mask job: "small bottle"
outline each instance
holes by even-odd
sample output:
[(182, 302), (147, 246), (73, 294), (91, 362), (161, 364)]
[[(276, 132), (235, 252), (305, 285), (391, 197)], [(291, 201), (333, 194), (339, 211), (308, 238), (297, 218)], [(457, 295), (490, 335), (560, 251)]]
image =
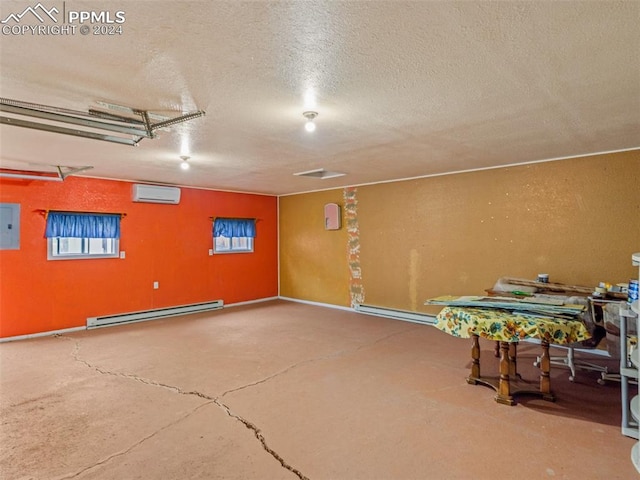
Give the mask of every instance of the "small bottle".
[(635, 279), (631, 279), (629, 282), (628, 293), (628, 303), (631, 304), (638, 301), (639, 299), (639, 281)]

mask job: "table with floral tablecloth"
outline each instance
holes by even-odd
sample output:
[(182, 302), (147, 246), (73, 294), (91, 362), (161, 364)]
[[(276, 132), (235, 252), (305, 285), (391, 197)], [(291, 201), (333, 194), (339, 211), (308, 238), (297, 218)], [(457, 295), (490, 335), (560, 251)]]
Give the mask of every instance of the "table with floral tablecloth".
[[(550, 343), (564, 345), (589, 339), (591, 336), (583, 322), (578, 319), (563, 319), (522, 314), (500, 309), (446, 306), (436, 317), (435, 327), (455, 337), (472, 338), (472, 367), (467, 382), (473, 384), (479, 383), (490, 386), (496, 390), (496, 402), (510, 405), (514, 405), (513, 394), (536, 394), (547, 400), (553, 401), (554, 397), (551, 392), (549, 374), (550, 368), (548, 347)], [(518, 376), (516, 368), (516, 343), (525, 339), (539, 339), (543, 351), (540, 360), (540, 381), (538, 389), (532, 389), (530, 385), (518, 385)], [(482, 377), (480, 373), (480, 356), (479, 337), (500, 342), (500, 378)]]

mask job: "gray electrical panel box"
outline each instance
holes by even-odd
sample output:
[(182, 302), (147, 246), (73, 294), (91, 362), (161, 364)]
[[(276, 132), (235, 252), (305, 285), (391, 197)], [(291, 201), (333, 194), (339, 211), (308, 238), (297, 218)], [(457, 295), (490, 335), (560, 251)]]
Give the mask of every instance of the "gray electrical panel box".
[(20, 248), (20, 204), (8, 203), (0, 203), (0, 249), (12, 249), (16, 250)]

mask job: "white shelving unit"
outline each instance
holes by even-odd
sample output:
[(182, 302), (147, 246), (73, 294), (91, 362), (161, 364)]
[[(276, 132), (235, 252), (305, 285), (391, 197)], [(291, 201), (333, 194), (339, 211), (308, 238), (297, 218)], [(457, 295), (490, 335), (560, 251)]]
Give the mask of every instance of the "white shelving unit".
[(629, 323), (633, 322), (637, 322), (635, 313), (629, 308), (621, 307), (620, 312), (620, 375), (621, 389), (622, 423), (622, 434), (636, 439), (640, 439), (640, 433), (638, 419), (640, 419), (639, 401), (640, 397), (636, 394), (631, 400), (630, 395), (630, 384), (632, 380), (638, 381), (639, 375), (638, 365), (640, 365), (640, 350), (635, 349), (629, 357), (627, 348), (628, 348), (627, 336), (629, 329)]
[[(639, 378), (640, 362), (640, 347), (635, 349), (629, 357), (627, 357), (626, 327), (627, 321), (635, 320), (638, 334), (640, 335), (640, 302), (636, 301), (627, 309), (622, 309), (620, 313), (621, 319), (621, 367), (622, 433), (636, 439), (640, 439), (640, 396), (637, 391), (635, 396), (629, 400), (629, 380), (632, 378), (637, 380)], [(631, 452), (631, 459), (637, 471), (640, 473), (640, 442), (636, 442), (633, 446)], [(640, 267), (640, 253), (640, 252), (632, 254), (632, 265)], [(639, 281), (640, 279), (640, 269), (639, 267)], [(626, 358), (629, 358), (629, 365)]]

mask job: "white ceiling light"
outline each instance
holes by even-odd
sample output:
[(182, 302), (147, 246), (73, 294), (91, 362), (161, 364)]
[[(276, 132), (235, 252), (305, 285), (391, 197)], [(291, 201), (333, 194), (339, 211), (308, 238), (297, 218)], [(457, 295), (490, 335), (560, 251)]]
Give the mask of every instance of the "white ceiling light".
[(190, 167), (188, 161), (190, 157), (185, 155), (183, 155), (179, 157), (183, 160), (182, 161), (180, 166), (182, 170), (188, 170)]
[(314, 120), (318, 115), (318, 113), (313, 111), (305, 111), (307, 112), (303, 112), (303, 116), (308, 120), (305, 124), (305, 130), (308, 132), (314, 132), (316, 128), (316, 126), (314, 122)]

